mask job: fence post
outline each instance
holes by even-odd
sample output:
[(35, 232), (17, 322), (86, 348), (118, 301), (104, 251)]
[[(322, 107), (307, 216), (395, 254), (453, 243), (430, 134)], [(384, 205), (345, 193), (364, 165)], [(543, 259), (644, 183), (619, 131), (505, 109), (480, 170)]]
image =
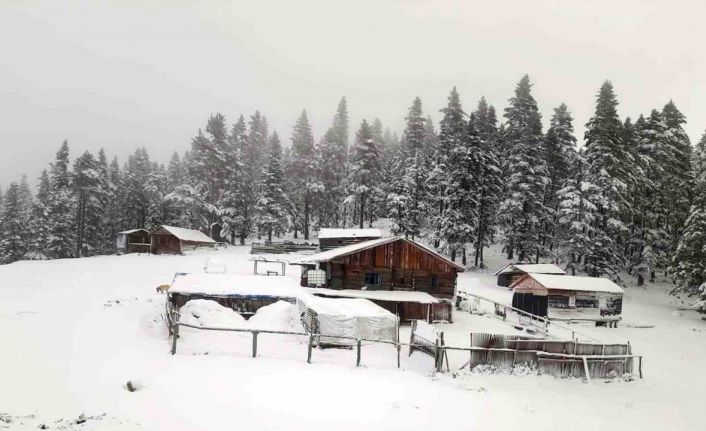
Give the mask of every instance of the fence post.
[(410, 335), (409, 352), (408, 357), (409, 355), (410, 357), (413, 352), (414, 338), (414, 333), (416, 329), (417, 320), (412, 320)]
[(358, 367), (360, 366), (361, 358), (361, 341), (359, 338), (357, 341), (357, 352), (356, 367)]
[(257, 354), (257, 341), (258, 333), (257, 331), (253, 331), (252, 333), (253, 337), (252, 344), (252, 357), (255, 358)]
[(438, 337), (437, 337), (435, 345), (435, 363), (436, 371), (441, 371), (441, 366), (442, 360), (440, 360), (440, 345)]
[(396, 347), (397, 351), (397, 367), (399, 370), (400, 366), (400, 356), (401, 346), (398, 340)]
[(307, 363), (311, 363), (312, 353), (313, 344), (314, 336), (313, 334), (310, 334), (309, 339), (308, 350)]
[(173, 336), (171, 352), (173, 356), (176, 352), (177, 345), (177, 341), (179, 334), (179, 326), (178, 322), (175, 321), (174, 323)]
[(639, 356), (638, 362), (639, 374), (640, 379), (644, 378), (643, 377), (642, 368), (642, 356)]

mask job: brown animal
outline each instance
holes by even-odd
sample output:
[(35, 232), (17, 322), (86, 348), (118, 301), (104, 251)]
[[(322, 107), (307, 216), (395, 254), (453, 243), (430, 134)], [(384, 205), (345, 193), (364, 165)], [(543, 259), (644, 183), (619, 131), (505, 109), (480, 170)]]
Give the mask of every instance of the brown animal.
[(157, 287), (156, 290), (157, 293), (166, 293), (167, 291), (170, 287), (170, 285), (164, 284)]

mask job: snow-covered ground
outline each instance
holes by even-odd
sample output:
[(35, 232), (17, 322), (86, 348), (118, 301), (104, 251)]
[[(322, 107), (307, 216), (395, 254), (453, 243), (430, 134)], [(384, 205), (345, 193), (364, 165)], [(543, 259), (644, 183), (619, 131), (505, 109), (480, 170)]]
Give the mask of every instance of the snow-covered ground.
[[(343, 349), (314, 350), (312, 364), (306, 364), (306, 340), (262, 333), (258, 340), (258, 358), (251, 358), (251, 338), (247, 335), (205, 332), (183, 328), (177, 355), (170, 356), (166, 328), (160, 317), (165, 299), (154, 287), (170, 283), (175, 272), (201, 272), (207, 257), (216, 257), (226, 263), (229, 273), (252, 274), (247, 247), (234, 248), (176, 256), (126, 255), (37, 262), (18, 262), (0, 268), (0, 429), (37, 429), (42, 423), (52, 429), (145, 430), (292, 429), (364, 429), (409, 430), (436, 426), (454, 430), (481, 429), (623, 429), (700, 429), (706, 387), (703, 366), (706, 355), (706, 324), (695, 312), (678, 310), (682, 304), (665, 293), (666, 285), (626, 289), (623, 323), (616, 329), (582, 326), (578, 329), (607, 342), (632, 342), (634, 352), (645, 356), (643, 381), (585, 384), (579, 379), (561, 380), (546, 376), (489, 375), (470, 373), (432, 375), (432, 360), (416, 352), (411, 358), (403, 351), (401, 369), (397, 370), (395, 348), (383, 345), (363, 346), (362, 368), (355, 368), (355, 351)], [(436, 325), (447, 333), (447, 344), (468, 345), (468, 332), (513, 330), (492, 316), (476, 316), (458, 313), (454, 325)], [(495, 287), (491, 272), (503, 263), (501, 256), (488, 256), (489, 272), (468, 272), (459, 276), (459, 287), (502, 301), (510, 298), (507, 290)], [(296, 282), (300, 270), (288, 266), (286, 275)], [(124, 388), (129, 379), (139, 388), (135, 393)], [(452, 361), (452, 367), (464, 361), (459, 356)], [(75, 424), (82, 413), (87, 421)]]

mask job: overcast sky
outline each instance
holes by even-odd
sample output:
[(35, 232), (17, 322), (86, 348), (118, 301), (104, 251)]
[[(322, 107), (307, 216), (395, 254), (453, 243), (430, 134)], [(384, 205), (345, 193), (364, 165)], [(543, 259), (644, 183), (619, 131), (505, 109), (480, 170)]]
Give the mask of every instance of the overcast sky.
[(153, 158), (165, 162), (173, 152), (187, 149), (192, 137), (212, 113), (222, 112), (230, 122), (257, 109), (266, 114), (271, 126), (288, 143), (292, 125), (304, 107), (308, 111), (317, 139), (328, 128), (340, 96), (348, 97), (353, 131), (363, 118), (379, 118), (392, 129), (401, 132), (408, 107), (416, 95), (422, 98), (424, 110), (436, 120), (452, 86), (458, 86), (466, 112), (471, 110), (483, 94), (501, 113), (523, 73), (530, 74), (545, 128), (554, 107), (565, 101), (574, 115), (579, 139), (593, 109), (595, 94), (604, 79), (612, 80), (620, 101), (620, 115), (636, 117), (673, 99), (688, 121), (687, 130), (694, 143), (706, 127), (705, 2), (699, 1), (462, 1), (262, 1), (184, 2), (176, 0), (50, 2), (0, 0), (0, 184), (3, 188), (26, 172), (33, 184), (65, 138), (69, 141), (72, 158), (85, 150), (96, 151), (102, 147), (122, 160), (138, 146), (146, 146)]

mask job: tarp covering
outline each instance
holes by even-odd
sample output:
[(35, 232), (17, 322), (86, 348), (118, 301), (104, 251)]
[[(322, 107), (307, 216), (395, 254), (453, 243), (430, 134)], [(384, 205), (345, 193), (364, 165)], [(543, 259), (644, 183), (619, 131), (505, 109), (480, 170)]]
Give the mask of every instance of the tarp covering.
[(304, 296), (299, 299), (299, 309), (309, 321), (311, 331), (323, 334), (320, 338), (320, 342), (326, 344), (354, 344), (355, 340), (326, 337), (326, 335), (381, 340), (396, 341), (397, 331), (397, 316), (368, 300), (360, 298), (326, 298), (311, 296)]

